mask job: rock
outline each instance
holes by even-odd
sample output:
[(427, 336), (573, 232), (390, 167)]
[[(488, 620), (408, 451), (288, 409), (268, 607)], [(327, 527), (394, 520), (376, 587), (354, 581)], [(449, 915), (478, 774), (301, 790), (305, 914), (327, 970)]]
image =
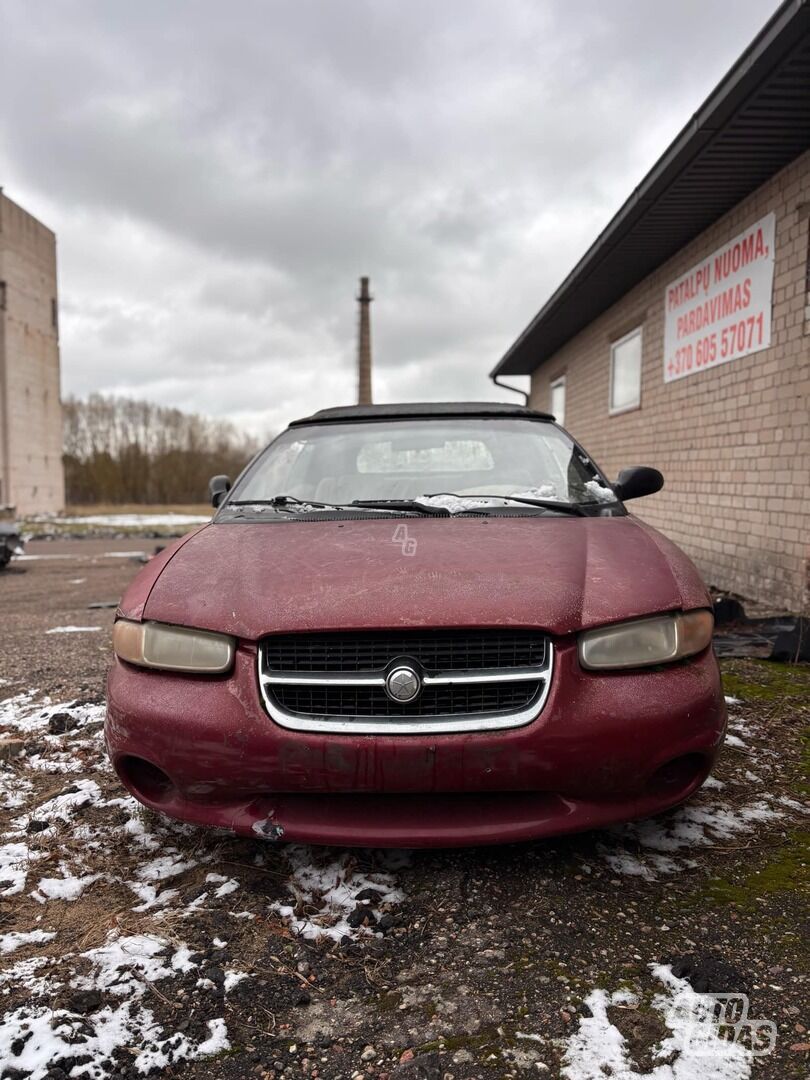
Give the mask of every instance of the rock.
[(400, 1058), (400, 1063), (390, 1073), (391, 1080), (442, 1080), (443, 1074), (439, 1054), (435, 1052), (422, 1054), (404, 1062)]
[(494, 960), (503, 960), (505, 957), (505, 953), (503, 949), (486, 948), (477, 953), (474, 958), (476, 963), (486, 964)]
[(77, 718), (66, 712), (55, 713), (49, 718), (48, 729), (50, 734), (62, 734), (76, 728), (79, 722)]
[(367, 1045), (362, 1052), (360, 1056), (362, 1062), (369, 1062), (374, 1060), (377, 1055), (375, 1048), (371, 1045)]
[(686, 979), (697, 993), (732, 993), (736, 992), (749, 993), (748, 979), (737, 969), (723, 960), (710, 956), (698, 957), (692, 953), (671, 960), (672, 973), (678, 978)]
[(470, 1064), (474, 1062), (474, 1055), (469, 1050), (461, 1048), (453, 1056), (452, 1060), (454, 1064)]
[(26, 827), (26, 832), (29, 834), (33, 834), (41, 832), (49, 828), (49, 822), (45, 820), (31, 818)]
[(359, 903), (354, 910), (349, 915), (347, 919), (348, 925), (353, 928), (358, 928), (364, 924), (371, 926), (376, 923), (376, 918), (372, 910), (367, 906)]
[(355, 900), (360, 902), (364, 901), (379, 902), (383, 894), (382, 891), (371, 887), (367, 887), (358, 892), (355, 897)]
[(12, 1056), (17, 1057), (21, 1055), (25, 1047), (26, 1043), (33, 1033), (28, 1031), (27, 1037), (19, 1037), (11, 1042), (10, 1049)]
[(396, 921), (393, 915), (388, 912), (380, 917), (377, 924), (377, 928), (385, 934), (395, 927)]
[(25, 748), (25, 744), (21, 738), (14, 736), (0, 736), (0, 759), (5, 761), (10, 760), (20, 755)]
[(74, 993), (66, 1000), (65, 1007), (70, 1011), (82, 1015), (86, 1015), (97, 1010), (102, 1005), (103, 999), (101, 993), (96, 990), (82, 990)]

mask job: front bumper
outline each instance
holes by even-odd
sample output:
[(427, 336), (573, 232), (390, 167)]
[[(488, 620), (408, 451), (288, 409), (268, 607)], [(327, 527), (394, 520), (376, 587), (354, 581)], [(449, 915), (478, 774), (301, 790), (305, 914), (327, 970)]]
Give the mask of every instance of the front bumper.
[(710, 649), (690, 661), (657, 670), (596, 674), (581, 670), (573, 642), (557, 647), (555, 675), (542, 714), (523, 727), (498, 732), (430, 735), (326, 735), (285, 730), (271, 720), (259, 700), (255, 647), (240, 646), (231, 676), (200, 678), (141, 670), (115, 660), (109, 675), (106, 738), (113, 765), (127, 788), (145, 804), (182, 820), (266, 838), (362, 846), (454, 846), (515, 841), (584, 830), (659, 812), (686, 799), (708, 776), (723, 737), (726, 715), (717, 663)]

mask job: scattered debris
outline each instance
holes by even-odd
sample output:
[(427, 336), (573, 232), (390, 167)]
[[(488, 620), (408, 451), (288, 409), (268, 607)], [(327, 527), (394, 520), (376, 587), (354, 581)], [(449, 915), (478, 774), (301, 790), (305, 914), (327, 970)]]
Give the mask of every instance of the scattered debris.
[(714, 602), (715, 625), (714, 648), (718, 656), (724, 658), (758, 658), (781, 662), (794, 663), (810, 661), (810, 619), (802, 616), (781, 615), (749, 618), (740, 599), (721, 594)]
[(23, 554), (23, 542), (19, 527), (11, 520), (12, 508), (0, 507), (0, 570), (4, 569), (14, 556), (19, 556)]

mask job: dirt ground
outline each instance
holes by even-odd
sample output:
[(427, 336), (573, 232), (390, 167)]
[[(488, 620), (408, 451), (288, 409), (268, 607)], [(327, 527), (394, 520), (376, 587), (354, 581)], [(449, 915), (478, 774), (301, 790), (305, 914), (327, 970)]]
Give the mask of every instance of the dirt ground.
[[(807, 787), (810, 675), (807, 669), (737, 659), (722, 664), (730, 714), (730, 735), (714, 777), (688, 805), (658, 819), (561, 840), (497, 848), (412, 853), (281, 847), (209, 833), (156, 818), (127, 796), (106, 763), (101, 737), (105, 675), (113, 616), (113, 605), (156, 540), (34, 541), (0, 578), (0, 748), (0, 971), (0, 1077), (205, 1077), (226, 1080), (252, 1076), (416, 1080), (535, 1076), (576, 1080), (738, 1080), (749, 1076), (789, 1080), (808, 1076), (809, 1033)], [(689, 1042), (676, 1039), (697, 993), (747, 994), (750, 1020), (776, 1024), (774, 1051), (752, 1054), (750, 1027), (738, 1043), (721, 1041), (710, 1022)]]

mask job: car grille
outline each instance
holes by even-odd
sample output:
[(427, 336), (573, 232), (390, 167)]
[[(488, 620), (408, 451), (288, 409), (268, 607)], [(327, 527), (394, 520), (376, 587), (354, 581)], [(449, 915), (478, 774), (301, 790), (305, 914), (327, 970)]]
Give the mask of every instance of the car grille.
[(418, 661), (429, 671), (539, 667), (544, 662), (546, 639), (533, 631), (436, 630), (432, 631), (400, 631), (282, 635), (264, 640), (266, 667), (280, 671), (321, 671), (350, 672), (371, 671), (385, 668), (393, 658), (406, 655)]
[(468, 714), (519, 709), (527, 706), (537, 693), (537, 683), (528, 681), (517, 683), (472, 684), (449, 687), (426, 687), (415, 702), (405, 704), (393, 701), (388, 697), (383, 688), (372, 687), (340, 686), (335, 687), (281, 686), (275, 688), (274, 694), (280, 705), (288, 711), (305, 715), (376, 716), (427, 716)]
[[(398, 734), (451, 731), (484, 731), (520, 726), (538, 715), (549, 691), (553, 648), (544, 635), (532, 630), (399, 630), (395, 631), (330, 632), (270, 636), (261, 642), (259, 652), (259, 676), (264, 702), (272, 718), (280, 725), (297, 730), (367, 734)], [(393, 700), (384, 683), (390, 670), (405, 664), (421, 677), (421, 691), (410, 703)]]

